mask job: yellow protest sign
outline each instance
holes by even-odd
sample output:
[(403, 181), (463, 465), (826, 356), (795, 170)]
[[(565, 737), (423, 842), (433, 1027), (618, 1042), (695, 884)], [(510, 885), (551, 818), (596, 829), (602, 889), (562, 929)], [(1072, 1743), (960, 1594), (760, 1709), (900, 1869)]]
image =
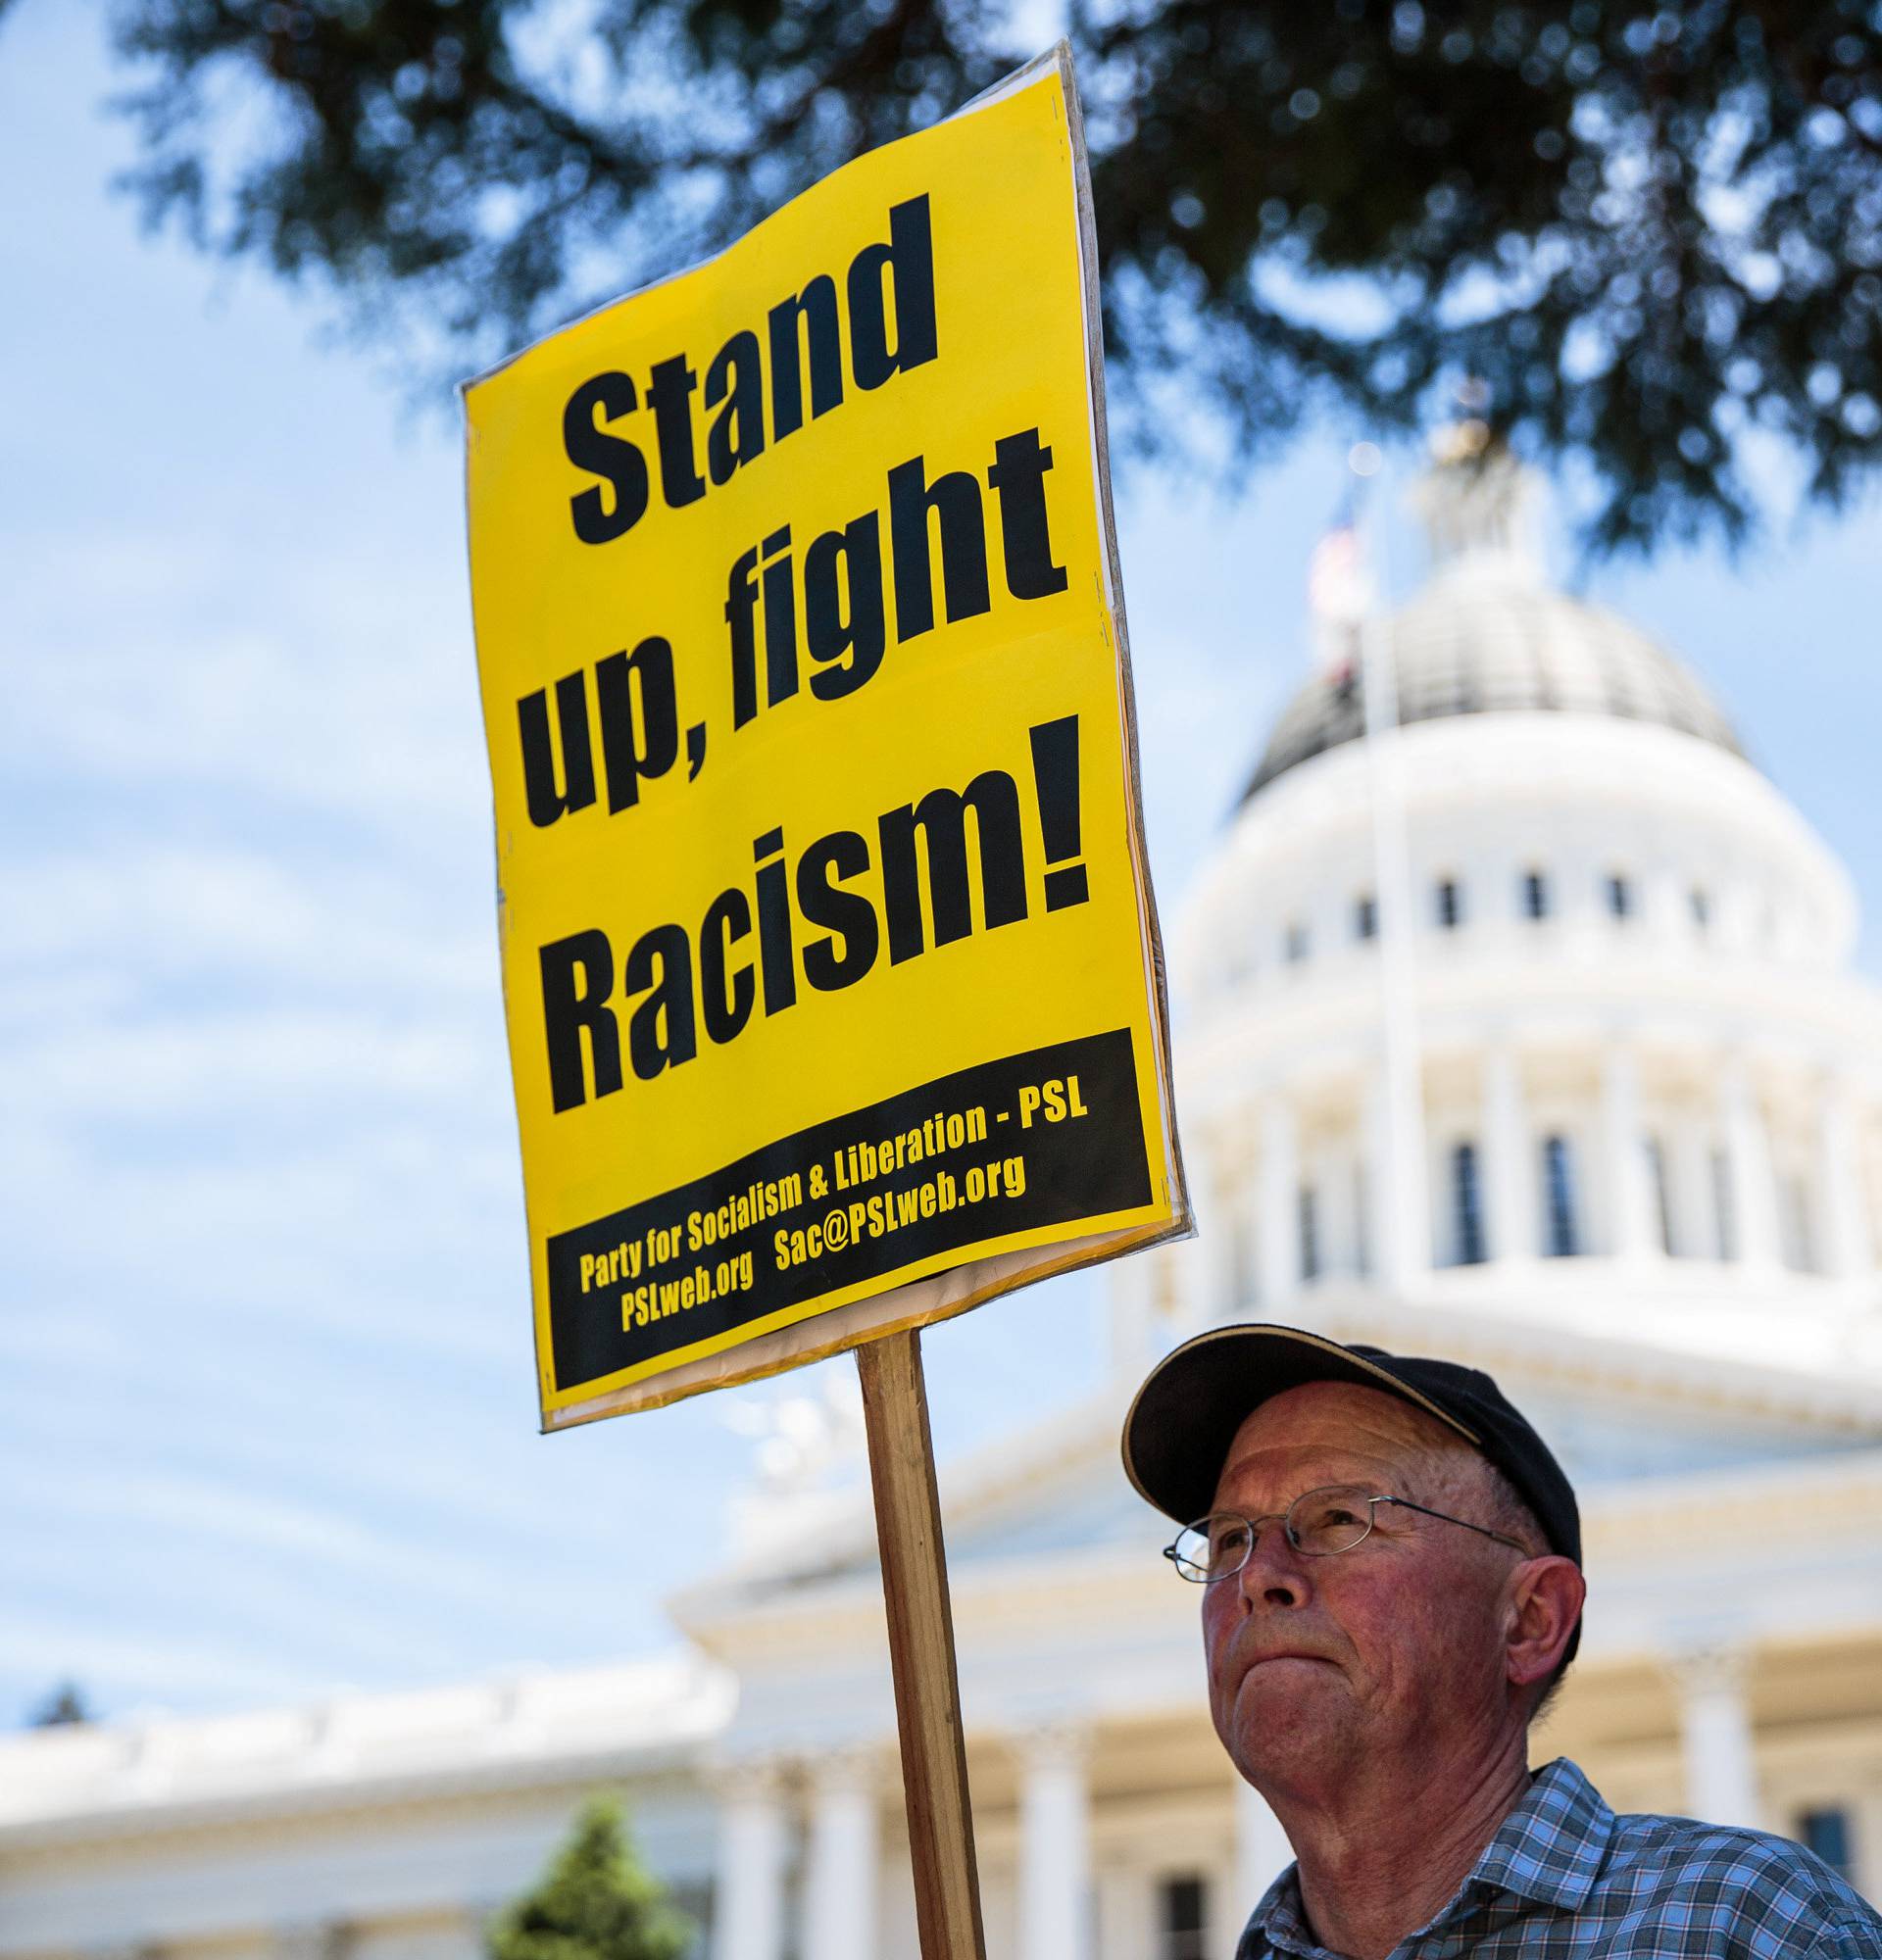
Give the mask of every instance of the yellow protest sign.
[(1185, 1229), (1154, 915), (1137, 810), (1129, 679), (1111, 528), (1088, 197), (1074, 97), (1055, 57), (947, 122), (863, 158), (808, 191), (707, 265), (603, 309), (467, 386), (471, 589), (496, 816), (503, 975), (525, 1175), (542, 1415), (551, 1428), (749, 1378), (956, 1312), (1031, 1279)]

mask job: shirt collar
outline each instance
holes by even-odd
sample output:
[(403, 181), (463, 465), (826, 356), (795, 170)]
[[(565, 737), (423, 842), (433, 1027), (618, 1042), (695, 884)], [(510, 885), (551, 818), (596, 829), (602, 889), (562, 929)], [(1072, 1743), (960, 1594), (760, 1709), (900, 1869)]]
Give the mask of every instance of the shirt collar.
[[(1593, 1890), (1610, 1850), (1614, 1825), (1613, 1813), (1575, 1763), (1565, 1757), (1558, 1759), (1533, 1776), (1528, 1790), (1482, 1852), (1449, 1911), (1457, 1911), (1474, 1887), (1572, 1910), (1580, 1907)], [(1250, 1951), (1247, 1936), (1258, 1932), (1274, 1951), (1307, 1956), (1322, 1951), (1307, 1928), (1295, 1865), (1291, 1864), (1272, 1883), (1251, 1915), (1242, 1951)]]
[(1273, 1951), (1304, 1955), (1320, 1950), (1307, 1928), (1298, 1884), (1298, 1865), (1290, 1862), (1269, 1886), (1251, 1915), (1238, 1949), (1237, 1960), (1249, 1952), (1261, 1950), (1252, 1945), (1251, 1936), (1259, 1934)]
[(1593, 1890), (1610, 1850), (1615, 1822), (1613, 1813), (1575, 1763), (1564, 1757), (1552, 1762), (1532, 1778), (1528, 1791), (1507, 1818), (1474, 1865), (1467, 1886), (1509, 1892), (1525, 1899), (1571, 1909), (1581, 1906)]

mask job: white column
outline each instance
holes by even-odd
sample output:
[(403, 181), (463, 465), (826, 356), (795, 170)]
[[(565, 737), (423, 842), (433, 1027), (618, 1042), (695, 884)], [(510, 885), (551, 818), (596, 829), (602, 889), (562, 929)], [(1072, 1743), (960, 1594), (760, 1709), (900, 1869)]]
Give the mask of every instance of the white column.
[(1637, 1262), (1652, 1257), (1660, 1250), (1640, 1106), (1637, 1066), (1632, 1052), (1615, 1044), (1604, 1054), (1602, 1110), (1604, 1169), (1610, 1242), (1613, 1257)]
[(1661, 944), (1682, 948), (1687, 942), (1692, 920), (1686, 896), (1689, 888), (1685, 879), (1669, 866), (1647, 873), (1642, 882), (1640, 928)]
[(1421, 1100), (1401, 1084), (1396, 1092), (1381, 1071), (1367, 1085), (1364, 1114), (1367, 1197), (1371, 1209), (1370, 1245), (1373, 1270), (1382, 1290), (1403, 1297), (1417, 1295), (1428, 1276), (1432, 1258), (1426, 1150)]
[(1273, 1090), (1263, 1099), (1260, 1173), (1259, 1257), (1261, 1305), (1264, 1314), (1272, 1314), (1294, 1297), (1300, 1282), (1299, 1240), (1299, 1172), (1297, 1125), (1292, 1107), (1283, 1091)]
[(1415, 945), (1416, 931), (1403, 776), (1402, 732), (1398, 727), (1397, 652), (1390, 622), (1369, 613), (1361, 625), (1361, 657), (1378, 913), (1381, 1049), (1374, 1085), (1379, 1101), (1372, 1154), (1375, 1217), (1374, 1256), (1381, 1290), (1407, 1298), (1426, 1292), (1433, 1257)]
[(1196, 1253), (1188, 1268), (1192, 1297), (1185, 1301), (1185, 1334), (1236, 1318), (1237, 1298), (1235, 1206), (1236, 1194), (1221, 1177), (1221, 1160), (1227, 1152), (1212, 1140), (1192, 1165), (1192, 1189), (1196, 1195), (1197, 1234)]
[(1234, 1160), (1234, 1174), (1225, 1188), (1223, 1224), (1229, 1239), (1222, 1251), (1231, 1308), (1229, 1319), (1244, 1321), (1259, 1317), (1255, 1310), (1261, 1279), (1259, 1252), (1260, 1231), (1260, 1196), (1254, 1175), (1255, 1153), (1252, 1144), (1241, 1147)]
[(1018, 1953), (1026, 1960), (1089, 1960), (1092, 1945), (1088, 1918), (1090, 1864), (1087, 1774), (1089, 1743), (1085, 1731), (1073, 1726), (1055, 1726), (1030, 1733), (1021, 1741), (1019, 1917)]
[(1691, 1815), (1709, 1822), (1761, 1828), (1753, 1731), (1745, 1690), (1747, 1658), (1742, 1649), (1726, 1646), (1687, 1648), (1670, 1663), (1679, 1694), (1686, 1807)]
[(1683, 1114), (1673, 1137), (1674, 1223), (1675, 1245), (1684, 1256), (1712, 1257), (1715, 1246), (1711, 1158), (1712, 1142), (1709, 1125), (1689, 1113)]
[(1761, 1268), (1775, 1267), (1780, 1257), (1775, 1187), (1766, 1130), (1748, 1072), (1741, 1060), (1727, 1062), (1721, 1081), (1721, 1124), (1724, 1134), (1733, 1205), (1737, 1257), (1745, 1265)]
[(1153, 1330), (1156, 1319), (1159, 1254), (1153, 1252), (1130, 1258), (1113, 1260), (1107, 1269), (1107, 1286), (1111, 1366), (1115, 1380), (1135, 1383), (1143, 1377), (1160, 1348)]
[(1535, 1205), (1536, 1182), (1519, 1068), (1513, 1051), (1498, 1046), (1486, 1055), (1483, 1084), (1483, 1187), (1490, 1257), (1500, 1261), (1535, 1258), (1539, 1246)]
[(1256, 1788), (1238, 1777), (1235, 1786), (1235, 1855), (1236, 1893), (1225, 1916), (1233, 1935), (1225, 1948), (1230, 1954), (1247, 1919), (1279, 1873), (1293, 1860), (1293, 1850), (1273, 1811)]
[(728, 1768), (719, 1776), (718, 1849), (715, 1910), (715, 1960), (781, 1960), (785, 1941), (785, 1871), (788, 1848), (788, 1819), (781, 1774), (776, 1764), (757, 1763)]
[(1356, 1276), (1362, 1271), (1361, 1247), (1367, 1235), (1366, 1223), (1357, 1215), (1356, 1160), (1343, 1153), (1330, 1154), (1324, 1161), (1319, 1191), (1322, 1221), (1322, 1253), (1326, 1272)]
[[(1135, 1865), (1121, 1865), (1112, 1861), (1095, 1872), (1093, 1899), (1094, 1924), (1093, 1944), (1094, 1960), (1148, 1960), (1157, 1953), (1163, 1918), (1161, 1888), (1157, 1877)], [(1234, 1960), (1231, 1952), (1221, 1960)]]
[(878, 1759), (873, 1749), (856, 1749), (821, 1758), (812, 1766), (809, 1858), (804, 1951), (815, 1960), (874, 1960), (878, 1860), (877, 1785)]
[(1870, 1278), (1874, 1265), (1874, 1250), (1862, 1198), (1857, 1132), (1846, 1091), (1836, 1084), (1826, 1090), (1819, 1106), (1817, 1128), (1817, 1184), (1822, 1221), (1822, 1270), (1834, 1279), (1857, 1280)]

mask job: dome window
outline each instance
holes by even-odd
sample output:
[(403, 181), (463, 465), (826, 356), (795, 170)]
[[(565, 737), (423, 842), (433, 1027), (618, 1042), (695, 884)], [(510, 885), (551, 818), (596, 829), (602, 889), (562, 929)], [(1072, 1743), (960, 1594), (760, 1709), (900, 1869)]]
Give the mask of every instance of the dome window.
[(1671, 1198), (1666, 1152), (1659, 1137), (1648, 1136), (1644, 1143), (1650, 1191), (1652, 1196), (1659, 1250), (1670, 1257), (1675, 1251)]
[(1559, 1134), (1544, 1139), (1542, 1161), (1544, 1193), (1544, 1254), (1551, 1257), (1576, 1256), (1579, 1252), (1572, 1158), (1568, 1140)]
[(1310, 942), (1308, 929), (1304, 923), (1292, 922), (1286, 929), (1284, 940), (1284, 956), (1289, 964), (1303, 963), (1309, 956)]
[(1435, 889), (1435, 905), (1437, 921), (1440, 927), (1447, 930), (1456, 929), (1462, 921), (1462, 898), (1461, 886), (1456, 879), (1446, 878), (1439, 881)]
[(1160, 1960), (1204, 1960), (1209, 1950), (1209, 1888), (1206, 1879), (1198, 1874), (1165, 1879), (1161, 1886), (1163, 1936), (1159, 1948)]
[(1606, 882), (1606, 898), (1608, 909), (1614, 918), (1622, 920), (1629, 918), (1634, 911), (1634, 896), (1630, 880), (1623, 874), (1616, 873), (1609, 876)]
[(1463, 1265), (1482, 1263), (1486, 1256), (1477, 1150), (1473, 1143), (1465, 1141), (1456, 1145), (1451, 1153), (1451, 1176), (1455, 1261)]
[(1547, 919), (1553, 906), (1548, 875), (1539, 869), (1529, 869), (1523, 873), (1521, 884), (1521, 905), (1523, 916), (1532, 921)]
[(1357, 940), (1365, 941), (1376, 937), (1378, 928), (1376, 900), (1370, 892), (1361, 894), (1356, 900), (1354, 906), (1354, 933)]
[(1300, 1276), (1304, 1282), (1319, 1278), (1322, 1268), (1317, 1200), (1317, 1193), (1312, 1185), (1301, 1186), (1298, 1195), (1298, 1248)]
[(1711, 910), (1709, 896), (1703, 888), (1694, 887), (1689, 894), (1690, 910), (1696, 928), (1702, 935), (1709, 929)]
[(1839, 1806), (1806, 1810), (1799, 1817), (1795, 1838), (1848, 1883), (1854, 1883), (1854, 1862), (1849, 1809)]

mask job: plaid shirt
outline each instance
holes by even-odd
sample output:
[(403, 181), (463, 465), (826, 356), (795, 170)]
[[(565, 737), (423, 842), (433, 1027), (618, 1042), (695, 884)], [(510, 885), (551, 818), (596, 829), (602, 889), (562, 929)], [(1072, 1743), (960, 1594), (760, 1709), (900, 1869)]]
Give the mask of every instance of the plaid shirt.
[[(1882, 1918), (1813, 1854), (1778, 1837), (1674, 1817), (1614, 1814), (1573, 1762), (1561, 1757), (1534, 1776), (1527, 1795), (1507, 1818), (1457, 1893), (1432, 1921), (1397, 1943), (1390, 1960), (1882, 1960)], [(1307, 1928), (1294, 1866), (1290, 1866), (1263, 1895), (1239, 1942), (1237, 1960), (1339, 1960)]]

